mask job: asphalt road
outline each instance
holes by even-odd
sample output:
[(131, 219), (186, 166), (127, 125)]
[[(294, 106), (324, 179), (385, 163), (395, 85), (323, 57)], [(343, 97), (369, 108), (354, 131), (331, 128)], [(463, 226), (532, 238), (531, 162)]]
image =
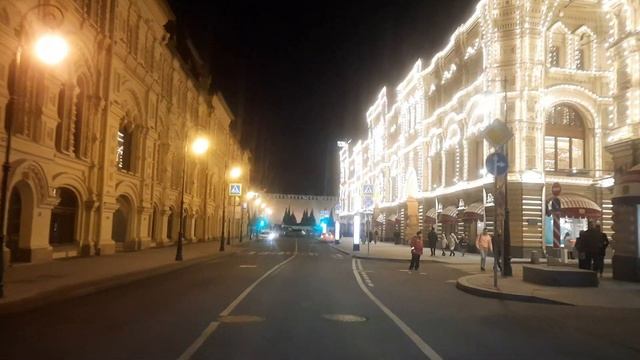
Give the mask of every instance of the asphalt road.
[(242, 253), (80, 298), (0, 319), (0, 359), (396, 359), (442, 358), (447, 359), (635, 359), (640, 358), (640, 311), (520, 303), (481, 298), (461, 292), (455, 288), (455, 279), (465, 274), (463, 270), (442, 264), (424, 263), (419, 271), (407, 272), (408, 263), (354, 260), (314, 240), (285, 238), (273, 242), (254, 243)]

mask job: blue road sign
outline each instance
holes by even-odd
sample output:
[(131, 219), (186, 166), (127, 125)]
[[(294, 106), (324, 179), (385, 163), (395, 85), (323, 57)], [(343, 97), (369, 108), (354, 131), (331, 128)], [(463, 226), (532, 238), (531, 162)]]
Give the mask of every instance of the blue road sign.
[(491, 174), (495, 176), (501, 176), (507, 173), (508, 167), (508, 163), (505, 155), (501, 153), (493, 153), (488, 155), (485, 162), (486, 170)]
[(373, 185), (369, 184), (365, 184), (364, 186), (363, 184), (363, 194), (366, 195), (373, 195)]
[(373, 200), (370, 196), (366, 196), (364, 200), (364, 206), (365, 208), (369, 208), (373, 207)]
[(234, 184), (229, 184), (229, 195), (232, 196), (241, 196), (242, 194), (242, 184), (236, 183), (232, 183)]

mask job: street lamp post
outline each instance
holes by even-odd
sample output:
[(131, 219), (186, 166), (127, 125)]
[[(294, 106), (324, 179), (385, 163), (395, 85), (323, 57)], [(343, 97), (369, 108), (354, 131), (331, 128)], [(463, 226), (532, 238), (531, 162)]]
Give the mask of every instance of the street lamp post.
[[(226, 198), (230, 195), (226, 192), (223, 196), (222, 213), (222, 221), (219, 251), (225, 251), (225, 222), (229, 221), (229, 224), (227, 226), (227, 236), (226, 240), (228, 245), (230, 245), (230, 226), (231, 228), (230, 219), (226, 219)], [(229, 186), (228, 177), (232, 179), (236, 179), (240, 177), (242, 173), (241, 168), (237, 167), (232, 168), (227, 175), (228, 169), (228, 161), (226, 161), (224, 171), (224, 179), (225, 187), (224, 191), (228, 191)]]
[(6, 226), (9, 173), (11, 169), (11, 151), (13, 127), (17, 111), (21, 108), (18, 104), (24, 101), (24, 97), (18, 94), (17, 75), (21, 68), (22, 54), (24, 50), (23, 33), (28, 16), (36, 10), (52, 10), (45, 18), (51, 24), (46, 24), (52, 31), (40, 36), (34, 43), (33, 53), (44, 65), (54, 66), (62, 62), (68, 54), (69, 48), (67, 41), (61, 36), (53, 32), (61, 26), (64, 20), (64, 14), (61, 8), (53, 4), (42, 3), (38, 4), (27, 10), (20, 20), (20, 24), (17, 35), (19, 43), (16, 53), (15, 66), (13, 73), (13, 82), (15, 89), (10, 95), (10, 102), (12, 106), (6, 119), (6, 131), (7, 135), (4, 162), (2, 168), (2, 180), (0, 194), (0, 298), (4, 296), (4, 247), (6, 236)]
[[(182, 178), (181, 193), (180, 214), (179, 225), (178, 244), (177, 244), (175, 260), (178, 261), (182, 261), (183, 259), (184, 226), (184, 204), (185, 196), (186, 174), (188, 148), (188, 144), (185, 138), (184, 155)], [(209, 141), (203, 137), (198, 137), (192, 142), (191, 149), (194, 155), (202, 155), (209, 149)]]

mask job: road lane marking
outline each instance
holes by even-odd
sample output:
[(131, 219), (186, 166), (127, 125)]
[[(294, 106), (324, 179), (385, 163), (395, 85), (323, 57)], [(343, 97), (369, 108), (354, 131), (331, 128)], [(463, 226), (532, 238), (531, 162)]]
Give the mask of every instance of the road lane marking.
[(220, 316), (226, 316), (230, 314), (235, 308), (258, 284), (272, 273), (288, 263), (294, 258), (296, 257), (298, 249), (298, 244), (296, 239), (295, 248), (292, 256), (288, 258), (282, 262), (276, 265), (264, 274), (252, 284), (247, 288), (224, 310), (220, 314)]
[(258, 266), (256, 265), (241, 265), (238, 267), (243, 268), (255, 268)]
[(360, 259), (357, 259), (357, 264), (358, 270), (360, 274), (364, 280), (368, 287), (374, 287), (374, 285), (372, 281), (370, 279), (367, 273), (365, 272), (363, 267), (362, 266)]
[(210, 323), (207, 327), (202, 333), (192, 344), (177, 360), (189, 360), (196, 352), (202, 345), (206, 340), (216, 329), (221, 322), (215, 321)]
[(362, 291), (397, 325), (430, 360), (442, 360), (442, 358), (405, 323), (388, 308), (376, 297), (371, 292), (365, 285), (359, 274), (355, 257), (352, 261), (352, 269), (357, 282)]
[[(225, 309), (220, 313), (220, 317), (227, 317), (238, 305), (260, 282), (295, 258), (298, 252), (298, 242), (296, 239), (293, 255), (273, 267), (248, 287)], [(177, 360), (189, 360), (204, 343), (209, 336), (215, 331), (220, 323), (220, 321), (213, 321), (208, 326), (196, 340), (191, 345)]]

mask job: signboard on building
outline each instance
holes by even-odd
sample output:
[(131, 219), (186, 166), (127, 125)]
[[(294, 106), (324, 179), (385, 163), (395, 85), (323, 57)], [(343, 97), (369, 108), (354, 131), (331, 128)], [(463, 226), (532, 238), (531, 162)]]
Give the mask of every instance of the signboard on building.
[(229, 195), (232, 196), (238, 197), (242, 196), (242, 184), (238, 183), (233, 183), (229, 184)]

